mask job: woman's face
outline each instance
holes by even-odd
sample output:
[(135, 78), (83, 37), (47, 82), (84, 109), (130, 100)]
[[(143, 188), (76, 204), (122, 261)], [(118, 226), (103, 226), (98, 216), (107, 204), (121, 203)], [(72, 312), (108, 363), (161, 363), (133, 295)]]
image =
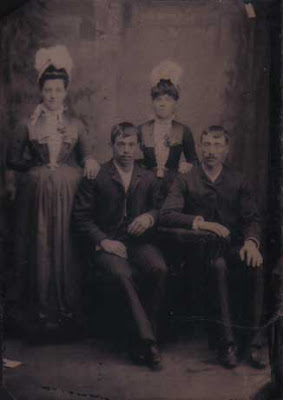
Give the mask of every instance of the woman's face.
[(49, 79), (44, 82), (41, 92), (42, 93), (43, 103), (47, 109), (51, 111), (55, 111), (61, 108), (62, 107), (67, 94), (67, 92), (64, 85), (64, 81), (61, 79)]
[(175, 112), (176, 108), (177, 102), (173, 97), (166, 94), (164, 95), (158, 96), (157, 98), (153, 100), (153, 108), (155, 113), (158, 118), (163, 119), (168, 119), (172, 118)]

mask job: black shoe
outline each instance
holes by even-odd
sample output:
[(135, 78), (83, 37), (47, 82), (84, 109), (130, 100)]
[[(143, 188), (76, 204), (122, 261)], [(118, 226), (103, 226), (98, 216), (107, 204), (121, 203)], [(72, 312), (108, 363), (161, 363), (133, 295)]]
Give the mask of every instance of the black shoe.
[(144, 354), (144, 359), (147, 366), (153, 370), (158, 371), (162, 369), (161, 356), (161, 354), (156, 344), (154, 343), (146, 345), (146, 346)]
[(236, 347), (234, 344), (230, 344), (225, 347), (220, 349), (218, 355), (219, 363), (222, 365), (226, 368), (232, 369), (236, 367), (237, 365), (237, 356)]
[(248, 361), (250, 365), (254, 368), (258, 369), (262, 369), (266, 368), (266, 364), (263, 358), (262, 349), (263, 348), (257, 347), (251, 347), (249, 354)]

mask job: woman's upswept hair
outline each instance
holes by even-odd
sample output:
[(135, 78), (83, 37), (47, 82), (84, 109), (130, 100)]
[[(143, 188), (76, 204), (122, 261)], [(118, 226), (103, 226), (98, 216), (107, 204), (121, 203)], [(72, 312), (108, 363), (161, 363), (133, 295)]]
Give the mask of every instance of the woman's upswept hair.
[(161, 79), (157, 84), (156, 86), (152, 87), (151, 92), (151, 96), (153, 100), (154, 100), (160, 96), (165, 95), (171, 96), (176, 102), (179, 98), (179, 93), (177, 89), (170, 79)]
[(42, 89), (44, 85), (45, 81), (50, 80), (60, 79), (63, 80), (64, 84), (64, 87), (67, 88), (69, 83), (69, 77), (65, 69), (64, 68), (58, 69), (57, 69), (52, 65), (50, 65), (42, 74), (39, 79), (38, 81), (40, 89)]

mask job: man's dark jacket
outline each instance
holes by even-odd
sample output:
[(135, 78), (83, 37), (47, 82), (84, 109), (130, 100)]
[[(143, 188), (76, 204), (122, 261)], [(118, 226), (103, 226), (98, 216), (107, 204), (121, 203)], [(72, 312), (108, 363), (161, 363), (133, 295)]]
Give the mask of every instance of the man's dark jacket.
[(120, 240), (125, 234), (128, 226), (134, 218), (144, 213), (149, 213), (156, 222), (158, 214), (158, 185), (154, 173), (138, 166), (135, 162), (131, 182), (127, 194), (126, 194), (119, 174), (112, 160), (101, 166), (100, 170), (95, 180), (83, 179), (76, 196), (73, 212), (73, 216), (76, 232), (88, 239), (91, 244), (98, 245), (104, 238)]
[(232, 243), (240, 245), (245, 239), (253, 237), (260, 242), (261, 234), (260, 219), (254, 195), (249, 185), (241, 173), (224, 164), (221, 173), (214, 183), (210, 181), (201, 166), (195, 166), (189, 173), (177, 176), (171, 188), (170, 192), (160, 213), (159, 224), (166, 227), (185, 228), (191, 228), (194, 220), (196, 216), (201, 216), (207, 221), (220, 223), (230, 230)]

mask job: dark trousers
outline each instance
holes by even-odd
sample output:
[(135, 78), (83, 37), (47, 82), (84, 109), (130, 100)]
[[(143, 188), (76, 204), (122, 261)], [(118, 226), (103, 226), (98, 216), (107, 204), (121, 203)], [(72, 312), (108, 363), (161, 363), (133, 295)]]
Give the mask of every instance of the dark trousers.
[(211, 263), (209, 285), (210, 303), (210, 315), (218, 322), (218, 336), (220, 343), (224, 345), (238, 341), (241, 345), (260, 347), (262, 346), (262, 331), (261, 327), (263, 311), (264, 277), (263, 268), (258, 268), (248, 267), (245, 262), (240, 261), (239, 250), (232, 249), (228, 249), (225, 254), (214, 259)]
[(109, 280), (117, 286), (121, 295), (126, 301), (133, 325), (133, 328), (138, 339), (143, 340), (156, 341), (156, 327), (158, 312), (163, 299), (167, 269), (163, 256), (158, 248), (150, 244), (138, 244), (136, 245), (131, 245), (127, 247), (128, 255), (128, 259), (124, 259), (118, 256), (101, 251), (97, 252), (95, 256), (95, 267), (98, 273), (108, 280)]

